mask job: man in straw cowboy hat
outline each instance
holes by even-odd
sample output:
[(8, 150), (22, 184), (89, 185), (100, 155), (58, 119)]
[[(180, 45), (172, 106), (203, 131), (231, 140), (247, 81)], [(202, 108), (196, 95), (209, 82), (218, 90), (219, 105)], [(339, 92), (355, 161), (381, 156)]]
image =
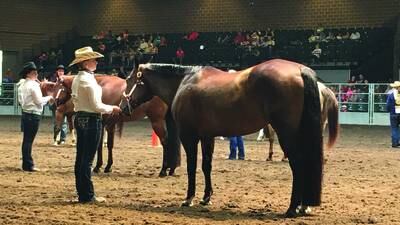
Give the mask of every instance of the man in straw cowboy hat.
[(392, 147), (394, 148), (398, 148), (400, 147), (399, 138), (399, 134), (400, 112), (400, 81), (396, 81), (393, 83), (389, 85), (393, 88), (389, 91), (386, 104), (388, 110), (390, 114), (391, 138), (392, 142)]
[(38, 79), (38, 73), (37, 68), (34, 62), (27, 62), (20, 73), (23, 79), (21, 79), (18, 89), (18, 100), (21, 106), (22, 110), (21, 125), (21, 129), (23, 133), (22, 152), (22, 170), (30, 172), (36, 172), (41, 171), (34, 166), (34, 162), (31, 154), (32, 152), (32, 145), (39, 128), (40, 121), (43, 107), (47, 102), (52, 101), (53, 97), (49, 96), (43, 97)]
[(78, 66), (79, 71), (72, 83), (72, 99), (76, 116), (74, 122), (77, 134), (75, 170), (76, 188), (78, 196), (78, 201), (82, 203), (91, 202), (105, 202), (104, 198), (95, 196), (93, 184), (91, 180), (91, 167), (97, 149), (99, 145), (102, 126), (102, 119), (101, 114), (121, 113), (121, 109), (117, 106), (111, 105), (107, 105), (102, 102), (102, 90), (95, 80), (94, 73), (97, 67), (97, 63), (96, 59), (104, 57), (101, 53), (96, 52), (90, 47), (83, 47), (75, 51), (75, 58), (69, 66), (76, 65)]

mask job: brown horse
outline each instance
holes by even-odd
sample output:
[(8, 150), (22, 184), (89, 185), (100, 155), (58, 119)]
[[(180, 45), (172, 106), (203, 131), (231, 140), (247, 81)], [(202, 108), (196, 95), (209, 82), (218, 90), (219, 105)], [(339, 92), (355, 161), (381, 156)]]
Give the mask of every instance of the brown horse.
[(124, 113), (129, 113), (128, 105), (133, 108), (149, 100), (154, 96), (158, 96), (171, 107), (173, 115), (178, 127), (181, 140), (187, 155), (188, 188), (186, 198), (182, 205), (190, 206), (195, 195), (198, 142), (201, 141), (202, 153), (202, 168), (205, 178), (205, 192), (200, 204), (209, 204), (213, 191), (211, 183), (211, 171), (215, 136), (228, 136), (245, 135), (257, 131), (269, 122), (276, 131), (280, 144), (288, 156), (293, 178), (291, 201), (285, 216), (291, 217), (305, 214), (309, 206), (318, 206), (321, 202), (321, 198), (323, 167), (323, 146), (320, 103), (318, 87), (314, 71), (304, 65), (284, 60), (274, 59), (235, 73), (228, 73), (212, 67), (170, 65), (171, 64), (141, 64), (136, 75), (127, 78), (127, 89), (129, 93), (120, 105)]
[[(108, 159), (104, 172), (111, 172), (111, 168), (113, 161), (112, 151), (114, 144), (115, 125), (122, 129), (122, 123), (128, 121), (134, 121), (142, 118), (147, 115), (151, 122), (153, 128), (160, 139), (163, 146), (163, 161), (160, 173), (160, 177), (166, 176), (169, 168), (168, 175), (173, 175), (176, 168), (180, 166), (180, 142), (177, 133), (175, 123), (171, 122), (172, 117), (168, 111), (167, 105), (158, 97), (154, 97), (152, 100), (143, 105), (134, 113), (128, 117), (121, 114), (121, 115), (111, 117), (108, 115), (103, 115), (103, 129), (107, 130), (107, 137)], [(71, 88), (73, 76), (63, 76), (57, 84), (54, 92), (58, 93), (55, 101), (58, 105), (56, 115), (58, 125), (61, 125), (63, 115), (68, 115), (67, 118), (73, 115), (73, 104), (71, 100)], [(118, 104), (121, 98), (121, 95), (125, 89), (127, 83), (123, 79), (112, 76), (104, 76), (96, 75), (96, 79), (102, 88), (103, 94), (103, 102), (107, 104)], [(97, 162), (93, 172), (98, 172), (103, 164), (102, 149), (103, 145), (99, 145)], [(59, 90), (62, 90), (60, 94)], [(57, 116), (59, 114), (62, 116)]]
[[(327, 87), (322, 83), (318, 81), (318, 86), (321, 105), (321, 121), (322, 131), (324, 131), (327, 124), (329, 125), (328, 128), (329, 133), (330, 133), (328, 142), (327, 147), (330, 148), (332, 147), (337, 137), (338, 133), (338, 117), (339, 113), (338, 108), (338, 102), (336, 98), (335, 94), (331, 89)], [(267, 161), (272, 161), (273, 151), (273, 145), (275, 137), (275, 132), (271, 125), (269, 124), (264, 127), (264, 136), (269, 139), (269, 150), (268, 154)], [(284, 161), (288, 158), (285, 152), (282, 161)]]

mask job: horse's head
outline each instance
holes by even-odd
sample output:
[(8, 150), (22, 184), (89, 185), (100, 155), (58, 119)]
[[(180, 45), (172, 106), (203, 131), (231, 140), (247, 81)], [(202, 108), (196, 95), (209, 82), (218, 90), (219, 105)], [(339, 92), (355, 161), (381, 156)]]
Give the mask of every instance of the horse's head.
[(55, 82), (43, 81), (41, 82), (40, 83), (40, 88), (43, 96), (52, 96), (54, 97), (56, 83)]
[(150, 100), (153, 96), (147, 84), (146, 79), (146, 73), (148, 72), (144, 66), (140, 65), (139, 67), (132, 70), (130, 74), (126, 79), (127, 85), (125, 92), (123, 93), (123, 97), (120, 103), (120, 107), (123, 113), (127, 115), (131, 114), (133, 109), (134, 109), (143, 103)]
[(55, 84), (53, 97), (54, 97), (55, 102), (56, 106), (62, 105), (66, 103), (71, 97), (71, 89), (66, 85), (64, 80), (63, 79), (59, 79)]

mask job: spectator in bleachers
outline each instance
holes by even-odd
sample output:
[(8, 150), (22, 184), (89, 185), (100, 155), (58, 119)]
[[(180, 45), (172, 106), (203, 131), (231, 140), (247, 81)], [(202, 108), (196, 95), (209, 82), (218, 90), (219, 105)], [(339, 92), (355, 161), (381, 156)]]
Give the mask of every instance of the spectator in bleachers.
[(260, 44), (259, 45), (260, 41), (260, 32), (258, 31), (254, 31), (250, 36), (250, 44), (253, 46), (258, 47)]
[(238, 31), (233, 41), (235, 45), (242, 45), (240, 44), (246, 40), (245, 36), (242, 32)]
[(270, 28), (267, 28), (265, 36), (268, 38), (269, 37), (272, 39), (276, 38), (275, 37), (274, 31)]
[(3, 78), (3, 83), (14, 83), (16, 79), (15, 80), (15, 76), (14, 73), (10, 70), (12, 69), (8, 68)]
[(176, 52), (176, 57), (178, 61), (178, 63), (182, 65), (183, 64), (183, 60), (185, 56), (185, 54), (184, 50), (180, 47), (179, 46)]
[(319, 62), (320, 61), (321, 53), (322, 55), (322, 50), (319, 46), (319, 44), (316, 44), (314, 50), (312, 52), (313, 60), (314, 64), (315, 62)]
[(399, 93), (400, 89), (400, 83), (399, 81), (395, 81), (395, 82), (389, 85), (393, 88), (389, 91), (386, 103), (387, 110), (390, 114), (391, 137), (391, 143), (392, 148), (399, 148), (399, 134), (400, 112), (400, 97)]
[(360, 33), (357, 31), (353, 31), (355, 32), (352, 32), (349, 38), (351, 40), (359, 40), (360, 38)]
[(350, 81), (349, 79), (348, 83), (356, 83), (356, 76), (352, 75), (354, 76), (351, 76)]
[(326, 36), (325, 40), (329, 42), (330, 41), (332, 41), (336, 39), (333, 33), (330, 31), (328, 34), (328, 36)]
[(195, 31), (190, 32), (187, 36), (186, 34), (183, 38), (189, 41), (194, 41), (198, 39), (199, 35), (199, 33)]
[(358, 83), (364, 83), (365, 81), (365, 76), (364, 78), (363, 74), (359, 74), (358, 77), (357, 81), (355, 82)]
[(168, 46), (167, 45), (167, 40), (165, 36), (161, 36), (160, 41), (160, 42), (159, 46), (164, 47)]

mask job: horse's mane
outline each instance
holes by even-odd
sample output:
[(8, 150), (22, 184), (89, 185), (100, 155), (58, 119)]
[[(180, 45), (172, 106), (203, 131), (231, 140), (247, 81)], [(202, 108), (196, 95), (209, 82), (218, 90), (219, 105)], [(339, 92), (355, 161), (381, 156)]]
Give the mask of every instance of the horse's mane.
[(165, 74), (176, 76), (184, 76), (197, 73), (197, 72), (203, 68), (202, 66), (185, 66), (173, 64), (150, 63), (149, 63), (145, 64), (142, 64), (141, 67), (145, 68), (152, 71), (160, 73)]

